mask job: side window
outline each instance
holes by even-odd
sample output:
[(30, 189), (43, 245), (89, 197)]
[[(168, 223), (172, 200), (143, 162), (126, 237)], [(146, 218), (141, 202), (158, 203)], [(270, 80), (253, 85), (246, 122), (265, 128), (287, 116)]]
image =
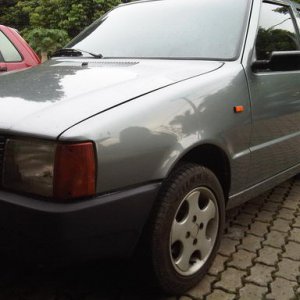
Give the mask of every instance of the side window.
[(258, 60), (268, 60), (270, 56), (273, 51), (290, 51), (297, 50), (300, 48), (295, 28), (289, 8), (285, 6), (276, 4), (267, 3), (263, 3), (260, 17), (258, 34), (256, 44), (256, 55)]
[(22, 61), (22, 57), (21, 56), (17, 50), (8, 38), (0, 31), (0, 50), (3, 58), (5, 62), (18, 62)]

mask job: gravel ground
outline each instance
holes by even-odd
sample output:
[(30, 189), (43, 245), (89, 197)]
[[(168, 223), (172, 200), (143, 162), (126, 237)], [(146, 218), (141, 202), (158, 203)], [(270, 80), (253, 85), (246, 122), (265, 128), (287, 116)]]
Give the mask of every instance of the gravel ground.
[(170, 298), (154, 293), (153, 289), (147, 286), (146, 273), (142, 277), (133, 272), (131, 267), (135, 261), (121, 262), (113, 261), (91, 265), (69, 267), (43, 270), (25, 271), (8, 268), (3, 269), (3, 279), (0, 288), (0, 300), (121, 300), (125, 299), (182, 300), (198, 300), (202, 299), (213, 300), (272, 299), (277, 300), (300, 299), (300, 175), (240, 207), (228, 212), (226, 231), (218, 254), (213, 265), (205, 278), (192, 290), (185, 295), (175, 298)]

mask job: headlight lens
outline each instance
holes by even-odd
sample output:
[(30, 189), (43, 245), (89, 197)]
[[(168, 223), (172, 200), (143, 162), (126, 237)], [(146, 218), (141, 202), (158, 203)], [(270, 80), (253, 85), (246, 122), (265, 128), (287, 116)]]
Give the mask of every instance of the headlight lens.
[(3, 187), (23, 192), (36, 194), (47, 197), (51, 197), (53, 194), (53, 187), (54, 165), (56, 148), (56, 144), (54, 143), (43, 141), (8, 139), (6, 143), (4, 160), (3, 179)]
[(4, 154), (4, 163), (2, 181), (2, 186), (7, 189), (52, 198), (56, 200), (65, 200), (93, 196), (96, 192), (96, 160), (94, 146), (93, 142), (73, 143), (58, 143), (46, 141), (32, 140), (7, 139)]

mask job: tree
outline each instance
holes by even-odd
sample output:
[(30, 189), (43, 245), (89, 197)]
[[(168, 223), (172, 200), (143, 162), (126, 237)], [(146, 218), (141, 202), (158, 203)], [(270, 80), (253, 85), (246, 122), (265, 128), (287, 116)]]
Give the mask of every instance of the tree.
[(265, 29), (260, 27), (258, 32), (257, 43), (256, 52), (257, 50), (257, 56), (259, 60), (266, 60), (270, 59), (270, 56), (273, 51), (285, 51), (286, 49), (293, 50), (297, 50), (297, 39), (296, 35), (288, 31), (281, 29)]
[(17, 2), (15, 8), (20, 12), (23, 17), (28, 16), (30, 28), (41, 28), (65, 30), (71, 38), (75, 36), (93, 21), (115, 6), (119, 4), (121, 0), (45, 0), (23, 0)]
[(56, 48), (61, 48), (69, 41), (69, 37), (66, 31), (62, 30), (54, 29), (37, 28), (35, 29), (30, 30), (26, 33), (26, 37), (28, 41), (30, 41), (31, 46), (39, 53), (41, 54), (42, 60), (43, 62), (47, 60), (48, 54), (52, 54), (58, 49)]
[(0, 0), (0, 6), (3, 12), (0, 18), (0, 24), (2, 23), (16, 28), (21, 31), (25, 38), (38, 53), (45, 55), (45, 51), (49, 54), (61, 47), (69, 40), (75, 36), (93, 21), (115, 6), (122, 2), (119, 0), (18, 0)]

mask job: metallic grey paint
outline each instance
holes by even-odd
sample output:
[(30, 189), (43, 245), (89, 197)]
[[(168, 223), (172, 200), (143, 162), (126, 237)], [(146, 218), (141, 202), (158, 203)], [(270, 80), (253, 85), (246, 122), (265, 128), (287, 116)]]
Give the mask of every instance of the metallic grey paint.
[[(36, 68), (31, 69), (1, 77), (0, 86), (1, 93), (0, 98), (0, 129), (19, 134), (34, 135), (52, 139), (57, 137), (64, 131), (75, 124), (113, 107), (150, 92), (196, 76), (200, 74), (209, 72), (220, 67), (223, 63), (217, 62), (147, 61), (109, 60), (102, 61), (90, 59), (54, 59)], [(82, 66), (82, 62), (87, 62), (88, 66)]]
[[(214, 145), (223, 151), (229, 160), (231, 172), (231, 183), (228, 207), (236, 205), (274, 185), (300, 171), (300, 72), (277, 72), (254, 74), (251, 69), (261, 1), (253, 0), (248, 32), (244, 33), (244, 43), (239, 58), (231, 62), (188, 60), (156, 60), (146, 59), (126, 60), (122, 59), (104, 60), (69, 58), (57, 58), (39, 67), (22, 72), (0, 77), (0, 122), (1, 134), (31, 136), (53, 140), (68, 141), (90, 140), (95, 142), (98, 161), (98, 170), (97, 193), (106, 193), (149, 182), (163, 180), (186, 153), (201, 145)], [(233, 108), (238, 105), (243, 105), (245, 109), (243, 113), (235, 114)], [(296, 4), (293, 10), (299, 26), (300, 20), (295, 8), (300, 6)], [(274, 1), (290, 5), (289, 1)]]
[[(208, 143), (218, 146), (226, 152), (231, 161), (233, 178), (232, 183), (232, 190), (238, 192), (246, 183), (246, 176), (241, 176), (240, 169), (246, 174), (250, 162), (249, 143), (251, 128), (250, 102), (244, 73), (240, 64), (232, 63), (226, 63), (223, 67), (211, 72), (148, 94), (134, 100), (98, 115), (68, 130), (61, 136), (59, 140), (68, 141), (87, 139), (95, 141), (99, 155), (98, 168), (98, 191), (103, 192), (145, 182), (164, 178), (183, 155), (197, 145)], [(245, 105), (246, 111), (242, 114), (235, 114), (233, 110), (234, 105)], [(226, 124), (227, 130), (223, 131)]]

